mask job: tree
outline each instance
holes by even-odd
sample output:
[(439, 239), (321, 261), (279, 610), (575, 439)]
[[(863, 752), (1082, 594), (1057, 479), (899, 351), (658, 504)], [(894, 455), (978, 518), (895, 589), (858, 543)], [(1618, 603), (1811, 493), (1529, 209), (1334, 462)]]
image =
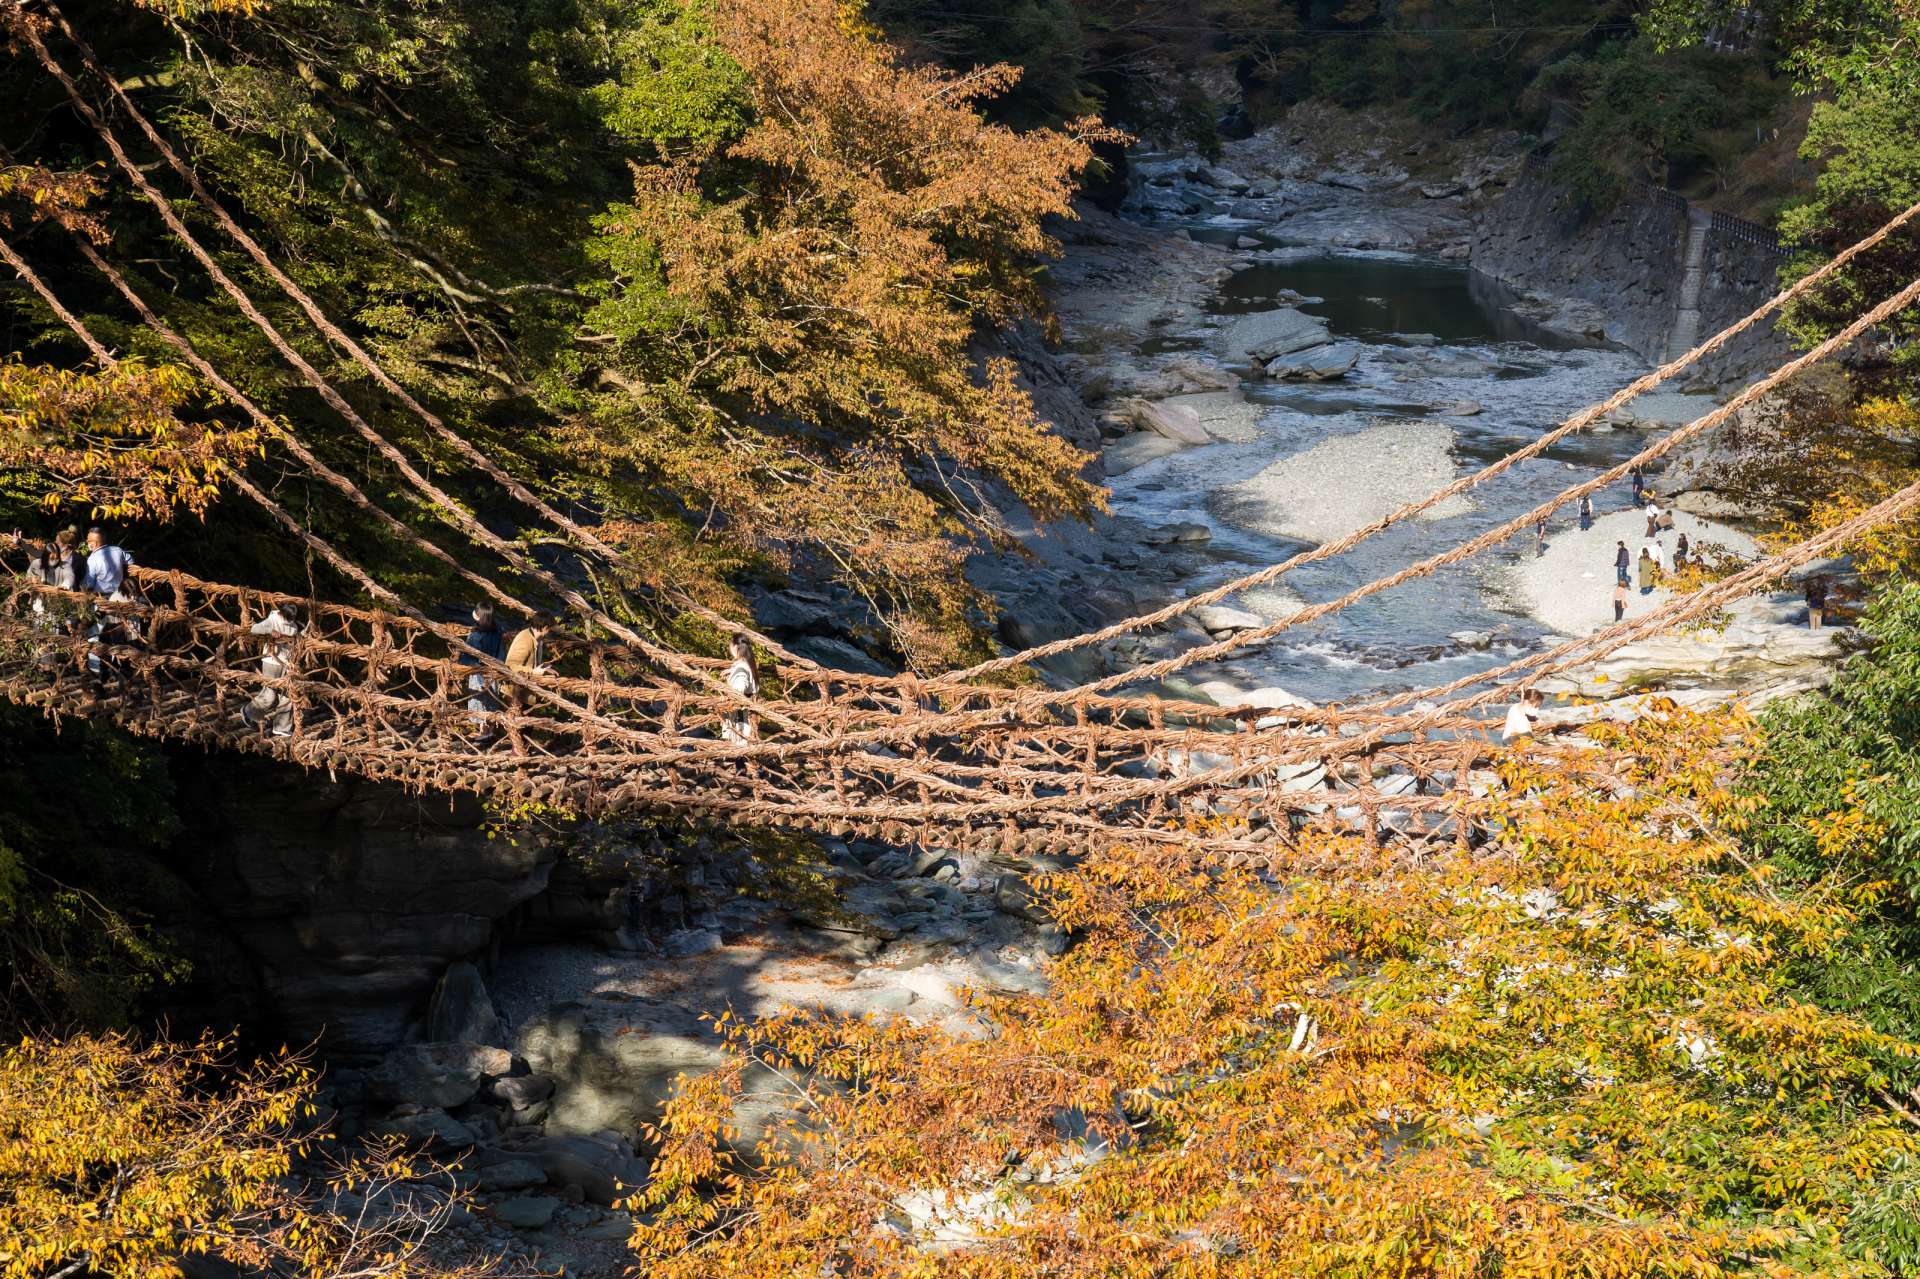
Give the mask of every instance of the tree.
[[(312, 1076), (297, 1059), (286, 1057), (242, 1068), (224, 1043), (147, 1044), (112, 1035), (24, 1041), (0, 1053), (0, 1275), (8, 1279), (60, 1279), (79, 1274), (179, 1276), (186, 1258), (212, 1256), (246, 1271), (337, 1279), (435, 1275), (456, 1279), (482, 1272), (433, 1263), (423, 1249), (426, 1240), (446, 1222), (454, 1200), (405, 1185), (426, 1170), (385, 1151), (367, 1159), (315, 1162), (321, 1140), (313, 1134)], [(341, 1193), (380, 1200), (378, 1212), (338, 1211)]]
[(784, 564), (812, 560), (865, 593), (903, 651), (925, 665), (954, 660), (953, 638), (979, 603), (960, 575), (961, 534), (992, 533), (991, 508), (970, 491), (973, 476), (997, 477), (1044, 519), (1084, 516), (1100, 503), (1076, 449), (1044, 431), (1010, 361), (994, 360), (977, 370), (968, 350), (977, 324), (1011, 324), (1042, 312), (1034, 265), (1055, 248), (1041, 221), (1069, 214), (1075, 174), (1088, 162), (1095, 125), (1024, 135), (982, 120), (974, 104), (1014, 82), (1006, 67), (960, 74), (907, 64), (873, 33), (821, 0), (717, 0), (710, 18), (716, 42), (741, 73), (752, 123), (736, 138), (696, 148), (673, 164), (636, 168), (633, 203), (604, 216), (593, 250), (616, 281), (585, 323), (615, 359), (598, 391), (563, 428), (566, 447), (675, 493), (696, 510), (718, 515), (725, 535)]
[[(1738, 714), (1695, 715), (1668, 704), (1631, 726), (1593, 729), (1605, 750), (1549, 764), (1512, 755), (1473, 820), (1492, 834), (1487, 847), (1410, 859), (1337, 835), (1312, 836), (1270, 876), (1124, 851), (1096, 854), (1048, 886), (1052, 913), (1080, 940), (1052, 969), (1047, 997), (977, 999), (981, 1033), (799, 1014), (752, 1026), (721, 1018), (739, 1064), (688, 1086), (665, 1114), (635, 1247), (652, 1275), (916, 1275), (1449, 1276), (1886, 1275), (1874, 1222), (1899, 1224), (1878, 1180), (1901, 1167), (1916, 1138), (1881, 1090), (1911, 1082), (1912, 1037), (1802, 996), (1785, 967), (1833, 961), (1856, 913), (1840, 869), (1789, 895), (1746, 858), (1735, 839), (1755, 803), (1728, 788), (1728, 768), (1748, 750), (1749, 724)], [(793, 1123), (744, 1155), (728, 1148), (728, 1121), (750, 1062), (787, 1083)]]
[[(1664, 47), (1699, 42), (1716, 29), (1762, 30), (1802, 92), (1820, 97), (1813, 107), (1802, 155), (1822, 165), (1811, 197), (1781, 216), (1782, 235), (1810, 246), (1786, 268), (1789, 277), (1806, 273), (1817, 261), (1862, 238), (1920, 198), (1920, 61), (1912, 53), (1920, 38), (1920, 8), (1910, 0), (1776, 0), (1760, 5), (1733, 4), (1726, 0), (1661, 0), (1646, 14), (1646, 27)], [(1920, 269), (1920, 234), (1910, 225), (1790, 311), (1786, 325), (1804, 345), (1813, 346), (1865, 307), (1913, 278)], [(1916, 321), (1912, 313), (1889, 322), (1890, 335), (1911, 339)], [(1910, 370), (1914, 356), (1909, 342), (1900, 357)]]

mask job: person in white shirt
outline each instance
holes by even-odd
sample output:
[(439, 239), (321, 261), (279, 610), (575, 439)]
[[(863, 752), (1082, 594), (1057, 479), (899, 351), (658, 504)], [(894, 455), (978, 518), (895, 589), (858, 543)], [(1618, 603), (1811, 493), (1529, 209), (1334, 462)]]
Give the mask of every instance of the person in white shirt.
[[(734, 660), (725, 677), (729, 687), (743, 698), (754, 699), (759, 693), (758, 671), (750, 641), (744, 635), (734, 635), (729, 648)], [(731, 743), (747, 743), (757, 739), (757, 722), (751, 713), (744, 711), (726, 713), (722, 719), (722, 738)]]
[(1534, 718), (1541, 700), (1541, 694), (1536, 690), (1529, 688), (1522, 693), (1520, 700), (1515, 702), (1507, 713), (1502, 731), (1502, 742), (1511, 742), (1532, 736), (1534, 729)]
[[(273, 637), (262, 649), (260, 665), (262, 675), (269, 681), (279, 681), (292, 667), (292, 645), (288, 641), (304, 632), (303, 612), (298, 604), (289, 602), (271, 611), (267, 617), (249, 628), (252, 634)], [(280, 689), (269, 684), (261, 689), (242, 710), (242, 717), (249, 727), (257, 727), (264, 722), (274, 737), (288, 737), (292, 731), (291, 702)]]

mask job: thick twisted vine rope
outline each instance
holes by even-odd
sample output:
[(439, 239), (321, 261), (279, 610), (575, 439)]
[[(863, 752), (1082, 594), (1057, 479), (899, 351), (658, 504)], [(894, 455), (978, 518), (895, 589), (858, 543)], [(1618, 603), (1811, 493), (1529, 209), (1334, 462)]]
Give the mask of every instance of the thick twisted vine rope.
[[(1687, 355), (1645, 377), (1603, 403), (1583, 412), (1526, 448), (1376, 522), (1337, 543), (1331, 543), (1263, 571), (1086, 636), (1073, 637), (928, 682), (928, 687), (943, 685), (984, 672), (1106, 638), (1169, 618), (1186, 610), (1275, 578), (1299, 563), (1336, 554), (1384, 528), (1535, 455), (1566, 434), (1579, 428), (1719, 346), (1885, 237), (1920, 210), (1916, 205), (1858, 244)], [(313, 300), (293, 283), (211, 197), (192, 170), (145, 119), (60, 14), (49, 4), (55, 20), (79, 50), (90, 69), (106, 83), (126, 111), (229, 233), (336, 344), (341, 346), (440, 435), (520, 499), (533, 504), (545, 516), (605, 554), (616, 556), (618, 552), (525, 489), (400, 388), (356, 342), (329, 322)], [(1359, 596), (1350, 596), (1343, 602), (1319, 606), (1260, 630), (1243, 633), (1219, 644), (1206, 646), (1149, 668), (1126, 672), (1054, 696), (1051, 700), (1063, 700), (1074, 694), (1093, 694), (1131, 682), (1152, 678), (1268, 638), (1279, 630), (1335, 611)], [(50, 59), (31, 28), (28, 33), (48, 70), (59, 77), (83, 112), (88, 110), (69, 79)], [(770, 643), (767, 639), (687, 600), (696, 613), (733, 632), (751, 635), (759, 642)], [(686, 670), (676, 670), (684, 676), (711, 681), (712, 677)], [(97, 116), (87, 112), (98, 130), (101, 126)], [(665, 650), (651, 653), (657, 661)], [(793, 729), (800, 726), (790, 721), (784, 725)]]
[[(1725, 345), (1753, 325), (1803, 295), (1862, 254), (1872, 249), (1920, 214), (1919, 201), (1759, 307), (1674, 360), (1642, 376), (1603, 401), (1578, 412), (1535, 441), (1340, 538), (1292, 556), (1285, 561), (1170, 603), (1159, 609), (1119, 621), (1101, 629), (1039, 645), (946, 675), (931, 683), (960, 682), (1109, 640), (1148, 627), (1163, 624), (1196, 608), (1221, 601), (1250, 588), (1270, 584), (1296, 568), (1340, 555), (1374, 536), (1535, 457)], [(1095, 691), (1125, 680), (1104, 680), (1063, 691)]]
[[(1920, 213), (1917, 203), (1800, 281), (1674, 361), (1644, 376), (1608, 399), (1576, 415), (1531, 444), (1351, 534), (1262, 571), (1087, 634), (1062, 639), (927, 681), (935, 687), (962, 682), (1168, 621), (1192, 609), (1278, 579), (1294, 567), (1340, 554), (1370, 537), (1547, 450), (1552, 445), (1724, 345), (1740, 333), (1804, 293)], [(44, 5), (88, 67), (222, 227), (324, 333), (439, 436), (511, 494), (603, 556), (619, 563), (621, 553), (528, 489), (421, 404), (348, 334), (332, 323), (311, 296), (287, 276), (206, 189), (194, 170), (150, 123), (50, 0)], [(783, 660), (818, 671), (818, 666), (789, 652), (770, 639), (688, 599), (681, 602), (700, 617), (730, 633), (747, 635)], [(1244, 634), (1179, 659), (1183, 666), (1265, 639), (1275, 632)], [(1070, 691), (1093, 693), (1152, 676), (1131, 671)], [(36, 38), (36, 51), (73, 94), (72, 82), (53, 66)]]
[[(150, 182), (69, 75), (47, 49), (37, 25), (17, 0), (11, 0), (5, 12), (13, 18), (11, 28), (33, 49), (43, 68), (61, 84), (71, 103), (104, 142), (117, 165), (175, 235), (242, 312), (335, 412), (396, 468), (413, 488), (428, 498), (439, 516), (528, 576), (540, 582), (582, 616), (591, 619), (644, 654), (648, 660), (691, 682), (702, 683), (738, 699), (743, 709), (752, 705), (722, 680), (687, 663), (683, 655), (658, 646), (600, 608), (511, 543), (495, 535), (446, 492), (426, 478), (395, 445), (374, 429), (282, 334), (191, 233), (161, 192)], [(803, 724), (762, 706), (758, 712), (787, 728), (804, 734), (811, 731)], [(330, 337), (351, 341), (321, 315), (314, 322)], [(216, 218), (242, 236), (246, 234), (215, 204)], [(248, 241), (277, 278), (286, 280), (248, 237)], [(155, 132), (149, 135), (170, 152)], [(391, 383), (382, 370), (377, 376)]]
[[(363, 497), (355, 487), (306, 451), (303, 445), (206, 362), (182, 337), (159, 319), (81, 235), (74, 240), (97, 269), (101, 270), (136, 308), (154, 331), (188, 359), (192, 365), (257, 425), (289, 445), (317, 473), (359, 499), (364, 509), (384, 518), (404, 534), (417, 538), (414, 532)], [(428, 618), (329, 543), (313, 533), (239, 471), (230, 467), (224, 474), (246, 496), (295, 537), (373, 597), (393, 606), (398, 612), (425, 625), (434, 626)], [(639, 737), (628, 728), (595, 715), (455, 636), (448, 643), (499, 680), (523, 689), (565, 713), (586, 718), (611, 731)], [(0, 237), (0, 255), (86, 347), (103, 368), (119, 362), (5, 239)], [(535, 610), (501, 591), (479, 574), (469, 574), (470, 579), (488, 588), (497, 599), (528, 614)], [(656, 736), (644, 735), (648, 742), (658, 742)]]
[[(538, 495), (423, 405), (345, 330), (335, 324), (312, 296), (288, 276), (203, 184), (197, 172), (154, 127), (52, 0), (41, 0), (49, 16), (77, 51), (84, 67), (107, 87), (108, 93), (174, 172), (187, 183), (195, 198), (222, 229), (306, 315), (312, 324), (436, 435), (510, 495), (611, 563), (620, 564), (626, 556)], [(805, 669), (820, 669), (817, 665), (781, 647), (776, 642), (686, 598), (683, 605), (711, 623), (733, 633), (747, 634), (785, 661)], [(44, 48), (35, 44), (45, 64)]]
[[(1040, 694), (1037, 701), (1030, 699), (1020, 705), (999, 705), (982, 712), (964, 712), (954, 715), (924, 717), (909, 715), (896, 717), (890, 725), (862, 735), (863, 743), (878, 744), (888, 741), (913, 740), (934, 733), (977, 729), (994, 731), (1003, 734), (1012, 731), (1025, 731), (1029, 729), (1045, 729), (1044, 725), (1024, 725), (1010, 722), (1010, 717), (1044, 709), (1048, 705), (1065, 699), (1082, 706), (1100, 704), (1092, 695), (1097, 689), (1091, 686), (1083, 690), (1068, 690), (1059, 694)], [(820, 750), (844, 751), (848, 743), (843, 740), (830, 743), (796, 744), (786, 744), (776, 747), (766, 745), (746, 746), (733, 746), (724, 748), (726, 752), (749, 756), (764, 754), (770, 757), (778, 756), (790, 758)], [(1482, 546), (1459, 548), (1448, 555), (1461, 558), (1509, 536), (1534, 518), (1537, 512), (1522, 517), (1506, 530), (1495, 530), (1495, 535)], [(1237, 643), (1229, 643), (1210, 650), (1198, 650), (1179, 659), (1173, 659), (1181, 665), (1200, 660), (1217, 653), (1231, 650), (1253, 640), (1243, 638)], [(1879, 233), (1851, 249), (1831, 266), (1836, 266), (1849, 256), (1863, 250), (1913, 214), (1914, 210), (1910, 210)], [(1116, 683), (1152, 677), (1152, 667), (1128, 672), (1112, 681)], [(1632, 462), (1622, 464), (1621, 468), (1591, 485), (1584, 492), (1596, 488), (1623, 473), (1625, 468), (1644, 458), (1658, 455), (1651, 452)], [(1573, 500), (1582, 493), (1582, 487), (1566, 491), (1560, 498), (1541, 509), (1550, 510)], [(1708, 429), (1724, 419), (1725, 413), (1718, 417), (1703, 418), (1685, 429), (1693, 431)], [(1382, 580), (1382, 584), (1376, 584), (1373, 589), (1385, 589), (1412, 574), (1408, 574)], [(1297, 614), (1274, 629), (1282, 629), (1284, 625), (1294, 625), (1305, 619)], [(1221, 712), (1212, 708), (1192, 707), (1196, 711), (1204, 711), (1211, 716), (1221, 716)], [(1798, 369), (1782, 370), (1778, 376), (1789, 376)], [(1333, 611), (1333, 606), (1319, 606), (1323, 613)], [(1678, 441), (1671, 439), (1664, 444), (1668, 448), (1673, 447)], [(1295, 716), (1294, 719), (1319, 718), (1310, 715)], [(1527, 662), (1541, 662), (1545, 657), (1535, 657)], [(1444, 490), (1441, 495), (1434, 497), (1436, 501), (1448, 494)], [(1702, 350), (1710, 349), (1713, 343), (1704, 344)], [(1489, 676), (1482, 674), (1475, 680), (1485, 680)], [(1243, 589), (1229, 586), (1222, 590)], [(765, 706), (756, 706), (764, 714)], [(1598, 411), (1605, 412), (1606, 406), (1602, 405)], [(1335, 605), (1342, 607), (1346, 606), (1336, 600)], [(1040, 796), (1042, 803), (1051, 802)], [(1810, 280), (1803, 281), (1802, 285), (1811, 284)], [(1201, 596), (1188, 603), (1199, 602)], [(1395, 731), (1383, 727), (1382, 732)], [(1633, 393), (1631, 389), (1622, 396)], [(1520, 460), (1518, 454), (1512, 461)], [(1817, 358), (1820, 353), (1816, 352), (1813, 358)], [(1466, 483), (1474, 482), (1471, 477)], [(1728, 408), (1738, 408), (1737, 404)], [(1422, 566), (1413, 566), (1417, 570)], [(1756, 317), (1749, 317), (1749, 322)]]

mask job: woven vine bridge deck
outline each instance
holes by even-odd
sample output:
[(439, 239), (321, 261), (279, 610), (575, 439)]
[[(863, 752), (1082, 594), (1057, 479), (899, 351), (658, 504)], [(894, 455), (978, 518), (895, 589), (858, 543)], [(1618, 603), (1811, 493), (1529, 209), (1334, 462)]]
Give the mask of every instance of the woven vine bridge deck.
[[(645, 809), (840, 834), (992, 844), (1012, 851), (1062, 851), (1114, 840), (1190, 846), (1258, 858), (1312, 825), (1425, 838), (1466, 839), (1465, 807), (1486, 790), (1493, 745), (1486, 720), (1457, 715), (1410, 730), (1405, 717), (1321, 708), (1280, 713), (1142, 698), (1037, 695), (1029, 690), (932, 688), (849, 673), (780, 668), (768, 682), (779, 690), (751, 703), (664, 676), (620, 646), (575, 642), (561, 649), (557, 674), (530, 677), (495, 667), (496, 709), (470, 710), (460, 628), (136, 568), (137, 602), (105, 602), (16, 580), (0, 610), (0, 695), (49, 713), (105, 717), (136, 733), (249, 752), (423, 789), (469, 792), (506, 802), (535, 801), (595, 815)], [(303, 605), (306, 625), (295, 638), (253, 635), (252, 625), (289, 601)], [(722, 719), (747, 713), (761, 735), (750, 742), (726, 741)], [(266, 688), (276, 693), (276, 712), (249, 718), (242, 711)], [(261, 654), (271, 644), (286, 654), (284, 673), (264, 674)], [(723, 664), (690, 658), (701, 673)]]

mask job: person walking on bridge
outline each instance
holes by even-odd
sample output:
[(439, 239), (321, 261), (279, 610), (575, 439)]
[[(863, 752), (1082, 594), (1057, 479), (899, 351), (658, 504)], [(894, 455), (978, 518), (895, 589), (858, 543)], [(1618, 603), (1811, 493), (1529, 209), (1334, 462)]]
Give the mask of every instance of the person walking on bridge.
[(270, 638), (262, 650), (260, 669), (264, 680), (269, 681), (242, 710), (243, 721), (250, 727), (258, 728), (264, 722), (272, 736), (284, 738), (292, 735), (293, 722), (291, 698), (275, 684), (284, 679), (293, 668), (293, 640), (305, 631), (304, 613), (299, 604), (289, 601), (273, 609), (265, 619), (252, 625), (251, 634)]
[[(725, 676), (728, 686), (740, 697), (751, 700), (758, 696), (760, 689), (757, 664), (751, 643), (745, 636), (736, 634), (731, 638), (730, 651), (733, 661)], [(740, 710), (722, 715), (722, 740), (736, 744), (750, 743), (758, 738), (757, 721), (750, 711)]]
[(1502, 742), (1511, 742), (1532, 737), (1534, 730), (1534, 720), (1543, 697), (1537, 689), (1529, 688), (1524, 690), (1519, 701), (1513, 704), (1506, 716), (1502, 730)]
[[(132, 556), (120, 546), (108, 544), (100, 527), (89, 528), (86, 539), (87, 555), (82, 587), (87, 593), (115, 603), (126, 604), (133, 600), (125, 587), (134, 562)], [(142, 635), (139, 622), (125, 610), (101, 612), (96, 604), (96, 618), (88, 634), (90, 645), (87, 661), (88, 673), (97, 677), (115, 666), (105, 652), (107, 645), (137, 643)]]
[(478, 742), (483, 743), (493, 735), (484, 715), (500, 708), (493, 691), (492, 677), (481, 668), (481, 661), (476, 652), (499, 662), (506, 660), (506, 640), (498, 625), (492, 605), (483, 603), (474, 607), (471, 613), (472, 627), (464, 639), (467, 648), (475, 651), (459, 653), (460, 665), (471, 668), (465, 682), (471, 695), (467, 701), (467, 709), (474, 714), (474, 724)]
[(90, 593), (112, 599), (125, 600), (124, 585), (133, 563), (133, 557), (121, 547), (107, 543), (101, 529), (96, 526), (88, 530), (86, 546), (88, 550), (84, 587)]
[[(552, 613), (541, 611), (531, 617), (526, 627), (516, 633), (507, 651), (506, 662), (509, 669), (523, 676), (538, 676), (552, 673), (546, 662), (545, 641), (556, 620)], [(525, 705), (524, 690), (516, 684), (509, 687), (508, 698), (510, 706), (517, 714)]]
[[(76, 530), (68, 529), (59, 532), (51, 541), (35, 546), (30, 544), (26, 576), (40, 586), (59, 591), (74, 592), (84, 579), (84, 568), (75, 550)], [(71, 604), (50, 600), (37, 591), (30, 604), (33, 628), (50, 633), (72, 633), (77, 627)], [(49, 647), (37, 653), (36, 662), (43, 667), (53, 665), (57, 659), (55, 652)], [(16, 529), (10, 539), (15, 547), (23, 545), (23, 535)]]

